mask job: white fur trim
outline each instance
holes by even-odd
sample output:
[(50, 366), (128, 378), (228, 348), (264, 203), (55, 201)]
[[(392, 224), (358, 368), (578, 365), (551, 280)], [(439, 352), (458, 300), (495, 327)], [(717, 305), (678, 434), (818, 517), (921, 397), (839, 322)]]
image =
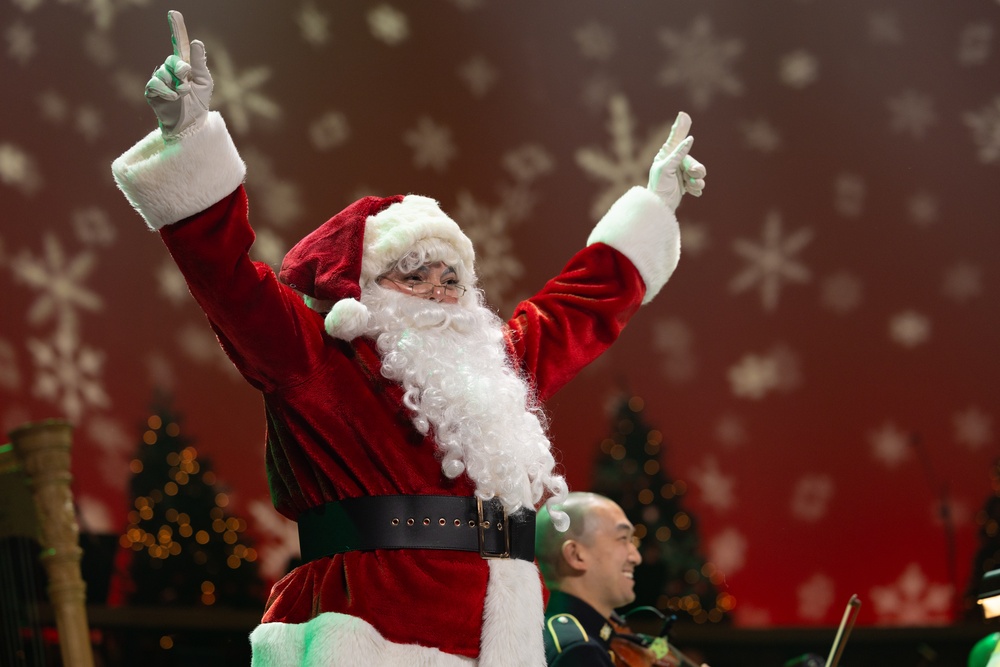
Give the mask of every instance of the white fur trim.
[(325, 329), (330, 336), (347, 341), (352, 340), (366, 331), (370, 314), (368, 308), (353, 297), (336, 302), (325, 317)]
[(324, 613), (304, 624), (268, 623), (259, 625), (250, 635), (252, 650), (252, 667), (356, 667), (360, 665), (376, 665), (380, 667), (476, 667), (476, 660), (448, 654), (434, 648), (393, 643), (384, 638), (374, 627), (360, 618), (336, 613)]
[(641, 186), (635, 186), (621, 196), (597, 224), (588, 238), (587, 244), (604, 243), (614, 248), (626, 256), (637, 269), (646, 285), (643, 304), (650, 302), (666, 283), (677, 265), (680, 253), (680, 231), (676, 217), (656, 194)]
[(544, 613), (540, 579), (537, 567), (533, 563), (517, 559), (489, 560), (490, 572), (485, 604), (482, 635), (480, 648), (479, 667), (545, 667), (544, 633)]
[(159, 129), (153, 131), (113, 162), (112, 170), (116, 183), (128, 200), (144, 219), (151, 229), (156, 230), (206, 209), (234, 191), (243, 181), (247, 170), (229, 134), (222, 116), (216, 112), (209, 112), (203, 124), (194, 132), (184, 134), (168, 143), (163, 138)]
[(436, 200), (423, 196), (411, 194), (367, 219), (365, 227), (364, 250), (359, 284), (363, 287), (376, 277), (388, 266), (398, 260), (419, 241), (428, 238), (439, 238), (454, 248), (459, 258), (465, 265), (466, 275), (459, 275), (459, 281), (469, 286), (475, 284), (474, 263), (475, 258), (472, 243), (455, 221), (445, 214)]

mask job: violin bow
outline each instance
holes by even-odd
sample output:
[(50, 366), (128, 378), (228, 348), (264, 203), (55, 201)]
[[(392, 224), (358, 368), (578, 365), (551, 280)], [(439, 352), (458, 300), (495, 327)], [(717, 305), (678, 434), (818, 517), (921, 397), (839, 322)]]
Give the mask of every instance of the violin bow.
[(846, 608), (831, 650), (826, 662), (825, 667), (837, 667), (846, 642), (855, 622), (861, 603), (860, 599), (855, 593), (850, 599)]

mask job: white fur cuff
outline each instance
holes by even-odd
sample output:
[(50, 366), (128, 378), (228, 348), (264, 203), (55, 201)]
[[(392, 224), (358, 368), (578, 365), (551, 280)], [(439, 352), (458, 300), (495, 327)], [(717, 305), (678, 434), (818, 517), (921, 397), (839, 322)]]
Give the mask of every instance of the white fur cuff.
[(116, 183), (128, 200), (144, 219), (151, 229), (156, 230), (206, 209), (234, 191), (244, 180), (246, 169), (229, 134), (222, 116), (216, 112), (209, 112), (202, 126), (192, 133), (183, 135), (170, 143), (165, 142), (159, 129), (153, 131), (113, 162), (112, 170)]
[(676, 217), (656, 194), (641, 186), (635, 186), (618, 199), (591, 232), (587, 244), (604, 243), (624, 254), (635, 266), (646, 285), (643, 304), (650, 302), (665, 284), (677, 266), (680, 253), (680, 231)]

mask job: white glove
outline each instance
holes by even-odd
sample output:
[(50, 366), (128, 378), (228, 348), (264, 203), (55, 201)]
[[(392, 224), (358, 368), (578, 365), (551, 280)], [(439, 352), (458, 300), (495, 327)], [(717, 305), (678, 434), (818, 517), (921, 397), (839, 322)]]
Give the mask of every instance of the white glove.
[(168, 14), (174, 55), (169, 56), (162, 65), (155, 70), (145, 89), (145, 97), (157, 116), (164, 139), (172, 140), (186, 130), (203, 122), (207, 114), (214, 83), (207, 67), (204, 43), (197, 40), (189, 42), (183, 17), (180, 12), (170, 10)]
[(706, 170), (704, 166), (688, 154), (695, 138), (687, 136), (692, 122), (689, 115), (682, 111), (678, 113), (667, 140), (655, 156), (650, 171), (647, 188), (658, 195), (671, 210), (675, 211), (685, 193), (695, 196), (701, 196), (705, 183)]

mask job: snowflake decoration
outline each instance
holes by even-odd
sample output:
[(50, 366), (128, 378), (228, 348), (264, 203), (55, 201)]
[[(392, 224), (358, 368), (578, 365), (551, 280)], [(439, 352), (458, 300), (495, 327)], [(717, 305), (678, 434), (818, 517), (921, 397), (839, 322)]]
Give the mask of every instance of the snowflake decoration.
[(802, 380), (799, 359), (793, 350), (787, 346), (779, 344), (770, 349), (769, 354), (775, 365), (777, 375), (776, 388), (786, 392), (793, 390), (801, 385)]
[(155, 273), (155, 277), (158, 288), (159, 294), (175, 306), (190, 303), (190, 295), (186, 281), (180, 270), (172, 260), (165, 260), (160, 264)]
[(717, 91), (734, 96), (742, 94), (743, 86), (730, 70), (732, 61), (742, 54), (743, 46), (739, 39), (718, 40), (714, 37), (710, 18), (703, 15), (694, 20), (688, 32), (684, 34), (668, 29), (660, 30), (659, 41), (672, 53), (671, 61), (662, 68), (658, 76), (658, 83), (667, 87), (679, 85), (686, 87), (695, 107), (701, 109), (707, 108)]
[(770, 357), (754, 355), (745, 355), (738, 364), (729, 369), (728, 374), (731, 390), (735, 396), (757, 400), (762, 398), (770, 391), (777, 388), (779, 381), (779, 374), (777, 362)]
[(977, 266), (967, 262), (961, 262), (948, 269), (945, 274), (942, 291), (946, 296), (957, 302), (963, 303), (975, 297), (980, 296), (982, 292), (981, 269)]
[(714, 427), (714, 435), (717, 441), (728, 447), (735, 447), (745, 443), (747, 439), (746, 429), (742, 419), (735, 415), (730, 413), (720, 416)]
[(690, 474), (692, 481), (698, 485), (701, 492), (701, 499), (703, 503), (721, 512), (732, 508), (736, 502), (734, 493), (735, 477), (724, 475), (714, 457), (706, 457), (702, 468), (693, 468)]
[(936, 584), (929, 581), (917, 562), (908, 565), (897, 581), (887, 586), (876, 586), (871, 589), (870, 596), (880, 624), (904, 626), (922, 626), (947, 624), (950, 620), (950, 613), (953, 601), (953, 586), (946, 584)]
[(637, 183), (645, 183), (648, 179), (648, 172), (653, 159), (669, 132), (669, 126), (665, 125), (656, 129), (642, 146), (637, 146), (634, 137), (634, 122), (627, 99), (621, 95), (616, 95), (609, 100), (610, 113), (607, 127), (611, 136), (612, 143), (610, 155), (596, 148), (581, 148), (576, 151), (576, 162), (585, 172), (599, 180), (607, 181), (607, 185), (597, 198), (591, 208), (591, 217), (597, 221), (623, 193)]
[(127, 71), (123, 69), (119, 69), (110, 75), (110, 83), (113, 89), (117, 94), (119, 102), (138, 108), (146, 105), (143, 95), (137, 95), (135, 91), (140, 91), (144, 89), (147, 80), (132, 72)]
[(480, 55), (476, 55), (463, 63), (458, 69), (458, 76), (466, 85), (472, 95), (477, 98), (483, 98), (494, 86), (498, 77), (497, 71), (486, 58)]
[(898, 429), (892, 422), (886, 422), (880, 429), (870, 432), (868, 438), (874, 458), (880, 461), (889, 468), (894, 468), (903, 462), (909, 459), (912, 453), (912, 439), (911, 435)]
[(0, 339), (0, 388), (4, 389), (12, 393), (16, 393), (19, 389), (21, 385), (21, 374), (18, 365), (16, 352), (14, 347), (8, 340)]
[(223, 48), (216, 46), (212, 50), (212, 73), (214, 84), (212, 99), (212, 108), (224, 113), (229, 127), (239, 134), (243, 134), (250, 130), (252, 116), (256, 115), (266, 120), (276, 120), (282, 115), (278, 105), (260, 92), (261, 86), (270, 79), (272, 71), (270, 67), (260, 66), (238, 72), (230, 54)]
[(11, 0), (11, 4), (18, 7), (25, 13), (29, 13), (40, 7), (44, 0)]
[(174, 372), (171, 359), (160, 350), (154, 350), (149, 354), (145, 360), (145, 364), (149, 380), (149, 384), (168, 392), (172, 392), (176, 384), (176, 376)]
[(27, 195), (32, 195), (42, 187), (42, 178), (36, 162), (32, 157), (16, 146), (8, 143), (0, 143), (0, 183), (14, 187)]
[(771, 153), (779, 149), (781, 145), (781, 138), (778, 130), (765, 119), (761, 118), (751, 121), (746, 121), (740, 124), (740, 130), (743, 136), (745, 145), (749, 148), (766, 154)]
[(616, 41), (613, 31), (595, 20), (589, 23), (576, 29), (573, 35), (582, 56), (587, 59), (599, 61), (606, 61), (610, 59), (616, 48)]
[(928, 128), (938, 121), (933, 108), (933, 101), (929, 95), (924, 95), (912, 90), (907, 90), (894, 97), (888, 99), (887, 104), (891, 116), (889, 125), (891, 130), (898, 133), (908, 133), (915, 139), (923, 139)]
[(456, 218), (462, 220), (462, 228), (477, 249), (476, 266), (480, 283), (491, 296), (499, 301), (515, 280), (523, 274), (524, 267), (512, 252), (512, 244), (509, 232), (509, 220), (503, 211), (479, 204), (470, 193), (463, 191), (458, 194)]
[(931, 324), (929, 318), (912, 310), (908, 310), (890, 317), (889, 330), (890, 339), (904, 347), (912, 348), (927, 342), (930, 336)]
[(824, 474), (809, 474), (799, 478), (795, 485), (791, 501), (791, 514), (796, 518), (809, 523), (815, 523), (825, 516), (834, 493), (834, 482), (830, 475)]
[(256, 149), (249, 149), (243, 152), (243, 157), (254, 175), (253, 184), (247, 186), (253, 197), (260, 215), (264, 219), (279, 227), (287, 227), (302, 215), (303, 211), (302, 197), (299, 186), (293, 182), (282, 179), (276, 174), (270, 158)]
[(816, 82), (818, 78), (819, 64), (815, 56), (804, 50), (797, 50), (782, 57), (779, 64), (779, 79), (786, 85), (795, 89), (802, 89), (811, 84)]
[(498, 188), (498, 194), (500, 201), (499, 209), (505, 215), (509, 222), (521, 221), (530, 216), (537, 202), (537, 196), (532, 193), (526, 184), (516, 183), (512, 185), (502, 183)]
[(841, 271), (824, 280), (821, 289), (821, 301), (825, 307), (839, 314), (846, 314), (857, 309), (862, 300), (863, 286), (861, 280), (851, 272)]
[(79, 5), (84, 12), (93, 15), (94, 21), (94, 27), (102, 31), (107, 31), (111, 28), (118, 13), (130, 7), (140, 7), (148, 5), (151, 0), (62, 0), (67, 4)]
[(953, 418), (955, 438), (957, 442), (965, 445), (971, 450), (976, 451), (993, 441), (992, 418), (986, 413), (975, 406), (971, 406), (962, 412), (956, 413)]
[(675, 318), (664, 318), (655, 322), (653, 326), (653, 349), (663, 355), (663, 371), (665, 376), (673, 382), (678, 383), (690, 380), (696, 374), (697, 364), (692, 350), (693, 344), (693, 335), (689, 327), (682, 320)]
[(773, 310), (777, 307), (782, 284), (786, 282), (807, 283), (810, 279), (811, 275), (807, 268), (795, 260), (794, 256), (812, 240), (813, 234), (809, 228), (803, 228), (782, 239), (781, 218), (778, 212), (772, 211), (766, 217), (763, 230), (761, 243), (757, 244), (745, 239), (739, 239), (734, 242), (734, 251), (749, 261), (749, 265), (729, 282), (730, 291), (737, 294), (759, 284), (762, 303), (765, 310)]
[(987, 61), (991, 53), (993, 34), (993, 28), (991, 24), (986, 22), (978, 22), (967, 25), (961, 32), (958, 53), (958, 62), (964, 66), (971, 66), (980, 65)]
[(94, 253), (87, 251), (82, 252), (73, 258), (67, 258), (56, 237), (48, 232), (43, 239), (44, 251), (42, 257), (36, 258), (26, 251), (11, 260), (10, 267), (16, 280), (39, 291), (40, 295), (28, 311), (27, 318), (30, 324), (39, 325), (52, 317), (60, 327), (76, 325), (76, 308), (96, 312), (103, 308), (102, 299), (95, 293), (87, 289), (84, 284), (96, 264)]
[(103, 209), (95, 207), (74, 210), (72, 217), (72, 224), (77, 237), (85, 245), (106, 247), (113, 244), (117, 236), (117, 232), (108, 215)]
[(863, 210), (866, 192), (865, 181), (859, 175), (846, 173), (838, 176), (834, 186), (834, 207), (843, 216), (853, 218), (860, 216)]
[(285, 255), (289, 249), (288, 245), (276, 232), (269, 228), (257, 228), (256, 237), (251, 250), (251, 258), (277, 269), (279, 268)]
[(4, 35), (7, 43), (7, 54), (9, 58), (23, 66), (27, 64), (37, 53), (34, 31), (22, 22), (17, 21), (7, 28)]
[(617, 95), (622, 95), (620, 87), (616, 81), (604, 72), (596, 72), (586, 78), (582, 87), (581, 98), (582, 103), (585, 108), (595, 113), (603, 113), (609, 106), (610, 100)]
[(919, 192), (908, 199), (907, 206), (907, 210), (911, 221), (918, 226), (925, 227), (930, 225), (937, 221), (939, 214), (940, 205), (938, 199), (929, 193), (923, 192)]
[(372, 36), (390, 46), (395, 46), (407, 39), (409, 35), (409, 27), (406, 15), (393, 7), (383, 4), (370, 11), (367, 18)]
[(746, 554), (748, 547), (748, 542), (746, 538), (738, 529), (730, 527), (722, 530), (710, 539), (707, 549), (710, 562), (718, 568), (718, 570), (727, 574), (732, 574), (744, 567), (746, 562)]
[(321, 151), (327, 151), (344, 145), (351, 136), (351, 130), (346, 116), (342, 112), (330, 110), (326, 112), (309, 126), (309, 134), (310, 142), (315, 149)]
[(103, 120), (100, 111), (95, 107), (88, 105), (81, 105), (74, 114), (74, 125), (76, 130), (88, 143), (93, 143), (103, 134), (104, 128)]
[(120, 421), (101, 415), (96, 415), (87, 421), (86, 430), (89, 439), (96, 444), (101, 453), (101, 457), (105, 464), (100, 467), (100, 474), (105, 485), (120, 491), (124, 491), (128, 483), (128, 478), (120, 472), (131, 459), (134, 445), (131, 437), (123, 427)]
[(36, 397), (57, 404), (69, 421), (78, 422), (88, 406), (110, 408), (110, 400), (99, 380), (104, 361), (104, 354), (79, 343), (73, 328), (64, 327), (57, 331), (48, 343), (31, 337), (26, 342), (34, 363), (36, 373), (31, 393)]
[(804, 582), (797, 588), (798, 608), (798, 617), (811, 621), (821, 621), (829, 611), (835, 600), (835, 590), (834, 581), (827, 575), (820, 573), (816, 573), (811, 578)]
[(298, 26), (302, 40), (313, 46), (321, 46), (327, 44), (330, 38), (329, 27), (329, 16), (320, 10), (311, 2), (307, 2), (300, 8), (295, 17), (295, 21)]
[(502, 163), (507, 172), (519, 183), (530, 184), (542, 176), (552, 172), (555, 166), (555, 161), (551, 154), (538, 144), (526, 144), (506, 152), (502, 159)]
[(682, 221), (680, 225), (681, 237), (681, 246), (685, 255), (695, 258), (700, 257), (711, 245), (710, 234), (708, 226), (704, 223), (687, 221)]
[(875, 44), (899, 45), (903, 40), (903, 36), (899, 24), (898, 16), (893, 12), (887, 11), (869, 13), (868, 20), (868, 36), (870, 41)]
[(69, 114), (67, 102), (57, 91), (50, 89), (38, 95), (37, 103), (43, 118), (54, 123), (61, 123), (65, 121)]
[(84, 37), (84, 51), (94, 63), (103, 67), (109, 67), (115, 63), (118, 59), (118, 55), (116, 51), (110, 35), (105, 31), (97, 30), (91, 30)]
[(270, 538), (265, 545), (260, 548), (260, 566), (262, 575), (272, 580), (278, 580), (287, 573), (290, 561), (299, 558), (300, 554), (297, 525), (276, 512), (270, 502), (257, 500), (249, 502), (248, 509), (254, 520), (255, 531)]
[(224, 352), (212, 330), (201, 324), (187, 324), (178, 331), (176, 336), (177, 344), (190, 359), (206, 365), (213, 365), (227, 374), (230, 378), (235, 380), (241, 378), (235, 366)]
[(993, 99), (992, 104), (975, 113), (970, 112), (963, 115), (963, 119), (968, 127), (972, 130), (974, 143), (979, 147), (978, 155), (981, 162), (988, 164), (1000, 161), (1000, 95)]
[(418, 120), (417, 127), (404, 133), (404, 142), (413, 149), (413, 165), (419, 169), (429, 167), (439, 172), (443, 172), (447, 167), (448, 163), (455, 157), (457, 150), (452, 142), (451, 133), (447, 127), (437, 124), (428, 117), (423, 117)]

